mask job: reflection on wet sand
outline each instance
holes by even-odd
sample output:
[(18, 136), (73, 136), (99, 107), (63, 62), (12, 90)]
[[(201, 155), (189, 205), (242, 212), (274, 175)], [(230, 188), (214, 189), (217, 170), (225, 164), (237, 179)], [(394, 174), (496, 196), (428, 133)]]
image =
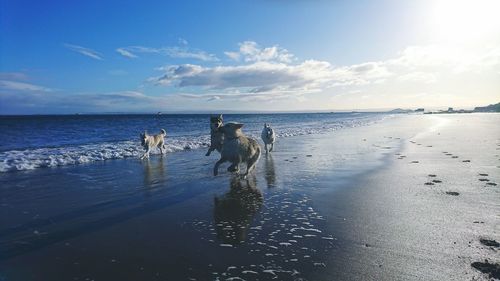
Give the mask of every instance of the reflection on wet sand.
[(256, 179), (254, 175), (245, 180), (240, 180), (239, 177), (235, 176), (231, 178), (230, 189), (224, 196), (214, 198), (214, 219), (217, 233), (217, 237), (225, 243), (235, 245), (245, 241), (248, 229), (254, 216), (261, 208), (263, 201), (263, 197), (261, 192), (256, 186)]
[(165, 178), (164, 157), (156, 157), (153, 159), (148, 159), (145, 161), (143, 161), (144, 173), (144, 187), (153, 188), (157, 187), (159, 183), (164, 182)]
[(265, 159), (265, 179), (267, 183), (267, 187), (270, 188), (275, 187), (276, 185), (276, 176), (274, 162), (273, 158), (271, 154), (266, 154)]

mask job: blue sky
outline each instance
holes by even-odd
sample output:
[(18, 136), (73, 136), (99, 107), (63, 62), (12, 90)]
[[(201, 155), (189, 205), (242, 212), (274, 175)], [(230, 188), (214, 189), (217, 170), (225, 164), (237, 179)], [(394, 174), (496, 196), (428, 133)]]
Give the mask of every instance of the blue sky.
[[(208, 1), (47, 1), (0, 0), (0, 114), (103, 112), (207, 111), (244, 110), (258, 111), (359, 109), (405, 107), (473, 106), (500, 101), (500, 57), (498, 19), (487, 11), (499, 6), (490, 0), (468, 1), (458, 5), (449, 0), (398, 1), (394, 0), (366, 1), (304, 1), (298, 0)], [(470, 20), (470, 24), (462, 24), (464, 17)]]

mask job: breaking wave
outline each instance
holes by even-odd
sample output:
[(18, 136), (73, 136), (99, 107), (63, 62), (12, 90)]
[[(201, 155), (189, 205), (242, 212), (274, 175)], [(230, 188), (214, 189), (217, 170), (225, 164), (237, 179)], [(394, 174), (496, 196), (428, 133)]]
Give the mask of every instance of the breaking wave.
[[(140, 157), (144, 151), (138, 139), (129, 141), (107, 142), (78, 145), (69, 145), (57, 147), (46, 147), (26, 149), (9, 150), (0, 152), (0, 172), (29, 170), (46, 167), (52, 167), (78, 164), (131, 157)], [(368, 125), (382, 120), (392, 115), (379, 115), (368, 118), (351, 118), (328, 123), (322, 122), (303, 124), (298, 123), (277, 124), (274, 126), (278, 138), (283, 138), (304, 135), (325, 133), (341, 129)], [(210, 143), (210, 135), (199, 135), (197, 136), (174, 136), (166, 138), (166, 149), (167, 153), (203, 148), (207, 148)], [(259, 140), (260, 142), (260, 123), (259, 127), (249, 128), (245, 130), (246, 134)], [(151, 154), (157, 154), (160, 152), (154, 149)]]

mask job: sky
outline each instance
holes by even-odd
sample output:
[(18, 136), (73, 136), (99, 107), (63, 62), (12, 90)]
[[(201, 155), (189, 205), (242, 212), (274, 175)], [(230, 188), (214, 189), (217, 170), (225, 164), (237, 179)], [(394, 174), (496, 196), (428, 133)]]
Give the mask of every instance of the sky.
[(496, 12), (500, 10), (500, 0), (420, 0), (410, 1), (388, 0), (295, 0), (159, 1), (95, 1), (52, 1), (0, 0), (0, 114), (140, 113), (163, 112), (294, 111), (371, 110), (399, 108), (468, 108), (500, 102), (500, 19)]

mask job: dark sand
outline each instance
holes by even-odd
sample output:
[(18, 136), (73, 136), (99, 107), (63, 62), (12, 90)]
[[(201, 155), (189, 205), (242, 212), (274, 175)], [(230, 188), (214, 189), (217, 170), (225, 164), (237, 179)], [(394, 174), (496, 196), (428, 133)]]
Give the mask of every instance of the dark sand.
[[(231, 176), (222, 166), (220, 176), (212, 177), (211, 172), (216, 156), (204, 157), (205, 150), (173, 153), (164, 157), (152, 156), (150, 162), (128, 159), (4, 174), (0, 174), (0, 280), (395, 280), (480, 280), (495, 276), (495, 267), (500, 261), (495, 241), (500, 241), (499, 229), (500, 199), (498, 187), (487, 183), (499, 183), (500, 114), (470, 114), (438, 116), (401, 116), (372, 126), (347, 129), (329, 134), (279, 139), (271, 156), (262, 155), (255, 174), (246, 181)], [(453, 197), (446, 192), (460, 193)]]

